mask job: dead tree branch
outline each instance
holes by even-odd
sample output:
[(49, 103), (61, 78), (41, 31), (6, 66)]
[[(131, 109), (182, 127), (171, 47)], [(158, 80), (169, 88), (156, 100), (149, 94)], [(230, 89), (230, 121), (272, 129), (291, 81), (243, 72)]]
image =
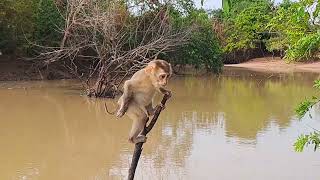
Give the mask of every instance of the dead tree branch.
[[(135, 144), (134, 154), (133, 152), (133, 154), (131, 164), (129, 169), (128, 180), (132, 180), (134, 179), (135, 171), (137, 166), (143, 149), (142, 147), (144, 143), (141, 143), (143, 142)], [(152, 129), (157, 121), (158, 118), (162, 110), (162, 108), (161, 106), (157, 106), (157, 108), (153, 117), (149, 124), (144, 129), (142, 133), (142, 135), (144, 135), (146, 136)], [(165, 94), (161, 102), (162, 105), (165, 105), (167, 101), (171, 96), (171, 94)]]
[(63, 35), (59, 47), (44, 47), (42, 51), (37, 58), (43, 65), (56, 64), (61, 64), (71, 74), (79, 79), (84, 85), (87, 91), (88, 96), (99, 97), (113, 97), (126, 76), (130, 75), (142, 68), (151, 60), (157, 57), (159, 54), (175, 50), (179, 46), (187, 43), (189, 29), (175, 29), (170, 19), (171, 6), (169, 1), (159, 4), (157, 8), (137, 9), (136, 6), (130, 7), (127, 1), (112, 0), (106, 1), (68, 0), (62, 15), (65, 20), (64, 28), (61, 31)]

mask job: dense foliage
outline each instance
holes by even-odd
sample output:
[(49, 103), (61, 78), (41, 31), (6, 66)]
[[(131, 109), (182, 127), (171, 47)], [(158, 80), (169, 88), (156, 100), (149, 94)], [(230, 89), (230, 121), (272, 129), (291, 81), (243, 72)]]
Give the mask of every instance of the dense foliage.
[(189, 11), (186, 16), (185, 16), (179, 12), (175, 12), (172, 17), (176, 24), (179, 28), (187, 26), (191, 27), (191, 30), (189, 38), (189, 42), (181, 47), (175, 51), (166, 55), (170, 57), (169, 59), (175, 64), (184, 65), (192, 65), (196, 68), (205, 68), (209, 72), (213, 72), (217, 73), (220, 72), (223, 64), (222, 59), (222, 50), (218, 40), (215, 34), (212, 30), (212, 22), (209, 15), (206, 11), (193, 8), (189, 8)]
[(225, 28), (226, 41), (225, 52), (230, 52), (240, 50), (244, 50), (258, 48), (259, 43), (262, 37), (261, 32), (265, 31), (265, 26), (271, 18), (271, 14), (270, 5), (267, 1), (257, 1), (252, 3), (249, 3), (247, 7), (243, 10), (234, 9), (234, 10), (230, 12), (226, 18), (226, 30)]
[(13, 1), (9, 0), (5, 0), (0, 2), (0, 49), (3, 53), (8, 54), (28, 54), (35, 50), (35, 46), (32, 46), (32, 43), (36, 43), (39, 45), (44, 45), (53, 46), (59, 39), (59, 35), (62, 33), (57, 31), (63, 26), (63, 20), (53, 0), (29, 0), (31, 1), (19, 0)]
[(34, 21), (35, 25), (34, 34), (34, 39), (38, 44), (46, 46), (57, 46), (59, 42), (62, 37), (62, 33), (61, 32), (63, 28), (64, 23), (64, 19), (61, 15), (56, 5), (53, 0), (41, 0), (38, 4), (37, 10), (35, 14), (35, 18)]
[[(213, 11), (213, 13), (196, 7), (193, 0), (177, 0), (171, 8), (170, 16), (170, 20), (174, 25), (177, 30), (187, 27), (192, 27), (193, 30), (189, 37), (189, 43), (170, 52), (162, 55), (174, 64), (185, 65), (190, 64), (196, 67), (205, 67), (208, 71), (220, 72), (222, 65), (222, 58), (232, 54), (231, 59), (235, 59), (241, 54), (248, 59), (257, 56), (262, 56), (268, 53), (277, 54), (282, 56), (288, 61), (299, 61), (314, 60), (319, 58), (320, 42), (320, 5), (313, 0), (304, 0), (296, 1), (284, 0), (281, 4), (276, 4), (271, 0), (222, 0), (222, 11)], [(65, 5), (64, 1), (56, 0), (29, 0), (31, 1), (19, 0), (14, 1), (8, 0), (4, 0), (0, 2), (0, 51), (5, 54), (36, 55), (39, 46), (34, 46), (34, 44), (50, 47), (56, 47), (60, 45), (63, 34), (62, 30), (65, 25)], [(122, 4), (124, 12), (128, 9), (129, 4), (136, 1), (129, 0), (118, 2)], [(153, 1), (148, 7), (150, 11), (154, 11), (162, 5)], [(132, 43), (132, 37), (127, 37), (128, 44)], [(225, 57), (225, 63), (228, 63), (229, 59)], [(219, 29), (215, 29), (218, 21)]]
[[(296, 151), (299, 152), (303, 151), (304, 147), (305, 147), (311, 144), (312, 145), (314, 146), (314, 151), (315, 151), (319, 148), (320, 144), (320, 132), (319, 130), (315, 130), (315, 131), (307, 135), (300, 135), (294, 145)], [(319, 98), (314, 96), (311, 100), (308, 99), (300, 103), (296, 109), (296, 113), (299, 117), (300, 118), (304, 116), (310, 109), (313, 106), (317, 103), (319, 102)], [(320, 90), (320, 80), (316, 80), (314, 83), (314, 87)]]
[(34, 27), (33, 19), (36, 8), (34, 6), (34, 1), (28, 2), (21, 0), (13, 1), (9, 0), (5, 0), (0, 2), (0, 48), (3, 53), (14, 53), (17, 48), (27, 43), (23, 43), (23, 36), (29, 37)]
[[(0, 17), (0, 51), (6, 54), (20, 54), (24, 56), (28, 55), (35, 56), (41, 46), (50, 47), (59, 47), (62, 42), (65, 19), (65, 11), (68, 11), (62, 1), (52, 0), (33, 0), (29, 2), (22, 0), (12, 1), (6, 0), (0, 2), (0, 8), (1, 12)], [(189, 42), (182, 47), (180, 47), (163, 56), (175, 64), (185, 65), (190, 64), (199, 67), (205, 67), (208, 71), (219, 72), (222, 66), (222, 62), (221, 49), (218, 41), (211, 27), (211, 18), (207, 12), (196, 8), (192, 0), (177, 1), (171, 8), (170, 19), (177, 31), (187, 27), (192, 27), (190, 33)], [(157, 14), (159, 9), (163, 8), (161, 4), (151, 3), (143, 6), (149, 12), (144, 14), (147, 25), (148, 15), (152, 21), (152, 15)], [(143, 29), (146, 25), (132, 23), (127, 26), (129, 30)], [(129, 1), (118, 1), (124, 7), (123, 12), (129, 11), (127, 6), (130, 3), (136, 3)], [(128, 45), (132, 46), (133, 43), (137, 44), (136, 39), (131, 36), (126, 36)], [(134, 22), (134, 16), (127, 20)]]
[(319, 52), (320, 48), (319, 37), (320, 13), (319, 15), (320, 5), (316, 1), (310, 0), (303, 0), (295, 2), (285, 0), (279, 5), (275, 5), (272, 1), (266, 0), (251, 1), (249, 0), (225, 0), (225, 9), (224, 20), (223, 22), (225, 26), (225, 44), (224, 51), (227, 53), (238, 51), (246, 51), (256, 49), (265, 50), (271, 52), (280, 52), (287, 61), (300, 61), (311, 60), (319, 58)]
[[(298, 61), (316, 58), (319, 51), (320, 44), (319, 43), (319, 26), (315, 22), (311, 22), (312, 18), (320, 16), (318, 10), (314, 9), (310, 13), (310, 6), (314, 5), (314, 1), (306, 1), (292, 2), (286, 1), (275, 10), (275, 15), (268, 24), (268, 28), (276, 33), (276, 36), (270, 39), (268, 46), (269, 50), (280, 50), (285, 51), (285, 58), (290, 61)], [(318, 4), (316, 8), (319, 8)]]

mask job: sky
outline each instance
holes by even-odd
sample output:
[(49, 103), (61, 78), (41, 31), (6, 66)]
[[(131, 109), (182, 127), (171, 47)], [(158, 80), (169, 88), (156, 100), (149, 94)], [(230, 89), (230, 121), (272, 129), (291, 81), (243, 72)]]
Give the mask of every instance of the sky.
[[(204, 6), (203, 4), (204, 9), (217, 9), (222, 7), (222, 0), (204, 0)], [(197, 7), (201, 7), (201, 0), (195, 0), (196, 5)], [(282, 2), (282, 0), (275, 0), (275, 4), (276, 3)]]

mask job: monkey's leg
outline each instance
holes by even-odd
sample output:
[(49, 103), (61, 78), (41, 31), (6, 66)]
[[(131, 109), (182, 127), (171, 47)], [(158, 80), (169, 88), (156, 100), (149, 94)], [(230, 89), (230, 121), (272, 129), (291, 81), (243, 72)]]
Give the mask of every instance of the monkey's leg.
[(141, 135), (141, 133), (143, 130), (146, 124), (148, 117), (146, 116), (141, 117), (133, 120), (132, 128), (129, 137), (129, 142), (133, 143), (137, 143), (141, 142), (145, 143), (147, 139), (148, 138), (144, 135)]
[(121, 100), (120, 107), (116, 115), (117, 117), (121, 117), (125, 114), (128, 109), (130, 101), (132, 97), (132, 93), (130, 87), (130, 81), (126, 81), (124, 84), (124, 92), (121, 98), (122, 98)]
[(148, 116), (153, 116), (155, 112), (156, 108), (153, 108), (152, 103), (152, 102), (145, 107), (145, 108), (147, 112)]

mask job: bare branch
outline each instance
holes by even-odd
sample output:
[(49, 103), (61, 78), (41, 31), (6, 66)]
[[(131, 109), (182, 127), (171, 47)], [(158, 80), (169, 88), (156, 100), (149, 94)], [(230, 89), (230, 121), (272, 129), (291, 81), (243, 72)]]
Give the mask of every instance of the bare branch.
[[(142, 147), (144, 143), (142, 142), (140, 143), (136, 143), (130, 167), (129, 169), (128, 180), (132, 180), (134, 179), (135, 171), (139, 161), (141, 153), (142, 153)], [(153, 117), (148, 126), (145, 127), (142, 133), (142, 135), (144, 135), (146, 136), (152, 129), (157, 121), (158, 118), (162, 110), (161, 106), (157, 106), (157, 108)], [(162, 105), (165, 105), (167, 101), (171, 96), (172, 95), (166, 94), (165, 94), (161, 102)]]
[(89, 96), (104, 96), (113, 97), (114, 91), (118, 90), (119, 86), (127, 76), (132, 74), (143, 67), (151, 60), (160, 54), (174, 50), (179, 46), (185, 44), (188, 39), (189, 30), (174, 30), (172, 24), (169, 20), (170, 9), (168, 4), (157, 4), (158, 8), (152, 8), (142, 9), (138, 12), (130, 11), (129, 2), (123, 3), (117, 0), (101, 1), (73, 0), (68, 0), (65, 9), (65, 15), (60, 14), (65, 18), (65, 25), (62, 31), (63, 36), (59, 47), (40, 47), (44, 50), (35, 58), (41, 66), (46, 66), (54, 63), (63, 65), (72, 74), (85, 84)]

